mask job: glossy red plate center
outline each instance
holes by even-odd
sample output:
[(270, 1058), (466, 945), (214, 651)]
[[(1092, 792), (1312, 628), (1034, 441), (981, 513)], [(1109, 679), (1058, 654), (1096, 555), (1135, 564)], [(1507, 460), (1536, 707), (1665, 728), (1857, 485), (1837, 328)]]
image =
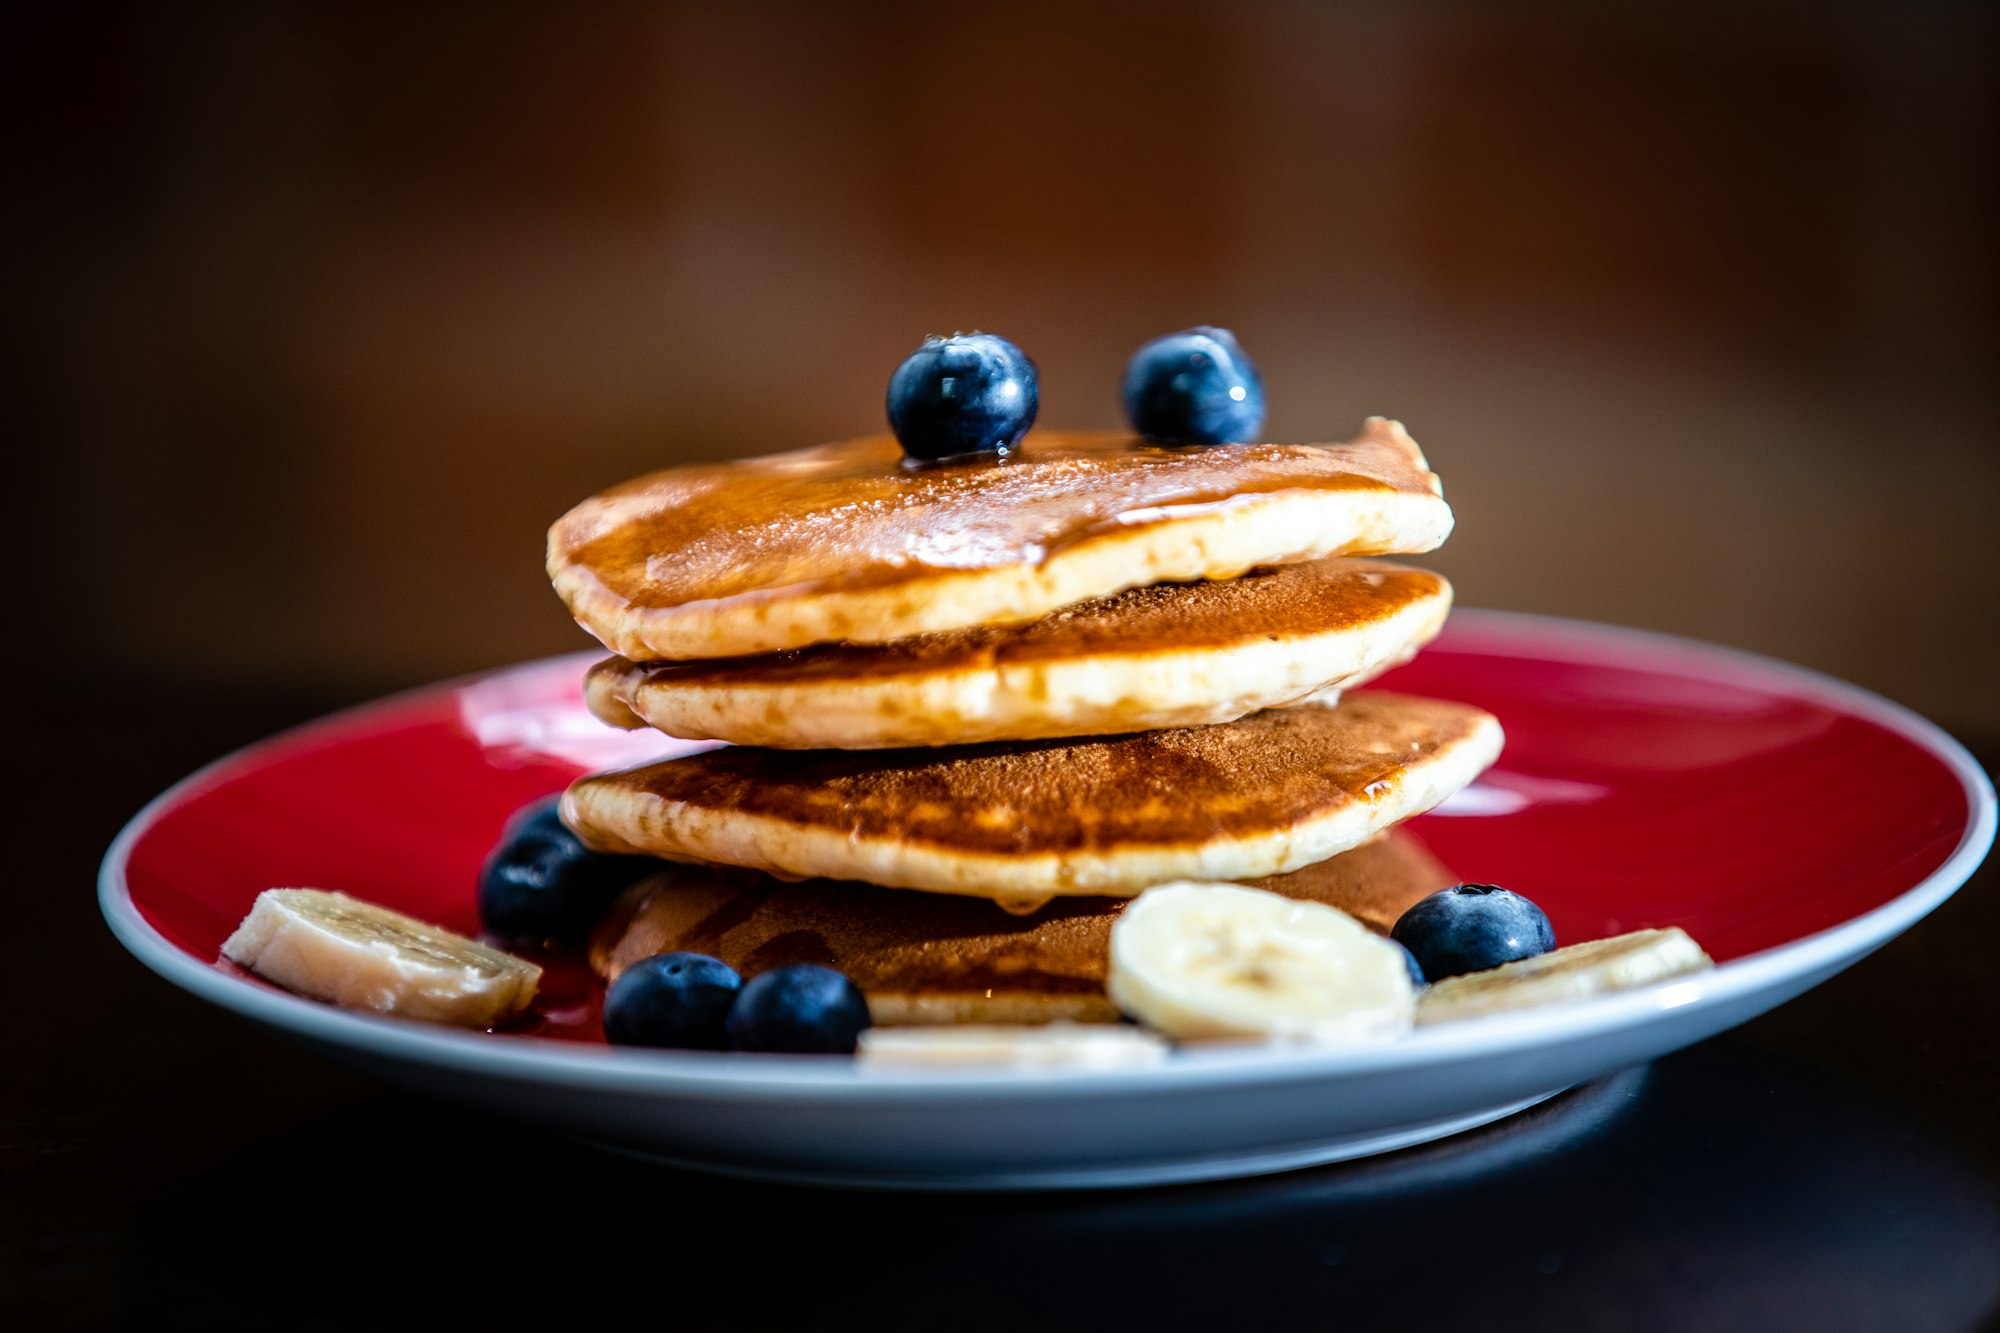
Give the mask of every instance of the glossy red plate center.
[[(1501, 883), (1541, 902), (1566, 943), (1648, 926), (1680, 925), (1721, 961), (1792, 942), (1883, 905), (1916, 885), (1952, 855), (1972, 816), (1963, 783), (1941, 755), (1874, 717), (1866, 696), (1776, 664), (1648, 635), (1462, 612), (1441, 639), (1382, 687), (1472, 702), (1498, 715), (1509, 739), (1497, 768), (1445, 807), (1407, 825), (1464, 881)], [(462, 931), (475, 932), (474, 875), (509, 813), (590, 768), (632, 762), (680, 743), (604, 729), (585, 713), (578, 693), (586, 655), (532, 665), (367, 706), (282, 736), (222, 762), (163, 799), (132, 845), (126, 881), (138, 912), (173, 945), (208, 963), (264, 887), (332, 887)], [(539, 1034), (594, 1038), (592, 989), (582, 976), (552, 974)]]

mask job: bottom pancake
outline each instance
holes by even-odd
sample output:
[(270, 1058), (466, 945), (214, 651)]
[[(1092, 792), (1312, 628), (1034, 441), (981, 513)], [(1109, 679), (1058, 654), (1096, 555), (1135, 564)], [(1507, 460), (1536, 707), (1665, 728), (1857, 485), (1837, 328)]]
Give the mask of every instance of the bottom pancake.
[[(629, 890), (596, 932), (589, 955), (594, 970), (607, 981), (641, 958), (676, 949), (717, 956), (746, 976), (804, 961), (834, 967), (852, 978), (867, 997), (874, 1021), (883, 1025), (1116, 1020), (1117, 1014), (1104, 992), (1111, 928), (1126, 900), (1094, 897), (1061, 899), (1031, 916), (1012, 916), (981, 900), (822, 880), (788, 884), (755, 872), (722, 867), (672, 866)], [(1408, 905), (1457, 881), (1414, 836), (1397, 829), (1329, 860), (1254, 883), (1287, 896), (1331, 904), (1385, 933)]]

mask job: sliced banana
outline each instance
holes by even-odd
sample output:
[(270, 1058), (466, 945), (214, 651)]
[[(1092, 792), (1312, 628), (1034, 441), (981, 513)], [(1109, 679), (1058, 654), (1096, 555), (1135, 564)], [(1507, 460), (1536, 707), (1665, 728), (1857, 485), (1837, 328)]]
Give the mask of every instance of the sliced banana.
[(1149, 889), (1125, 907), (1112, 931), (1107, 991), (1119, 1009), (1175, 1039), (1254, 1038), (1313, 1043), (1360, 1043), (1392, 1040), (1411, 1029), (1415, 992), (1399, 949), (1338, 909), (1237, 885), (1183, 882)]
[(334, 892), (300, 888), (275, 888), (260, 893), (246, 919), (222, 945), (222, 955), (288, 990), (341, 1007), (477, 1028), (490, 1027), (520, 1014), (533, 999), (542, 973), (538, 966), (410, 917)]
[(1154, 1065), (1166, 1059), (1169, 1047), (1159, 1037), (1132, 1027), (1062, 1023), (1030, 1026), (978, 1025), (947, 1027), (876, 1028), (861, 1033), (858, 1054), (862, 1070), (897, 1070), (927, 1068), (1109, 1069)]
[(1644, 986), (1714, 966), (1708, 956), (1683, 930), (1676, 928), (1643, 930), (1566, 947), (1487, 970), (1446, 978), (1429, 986), (1417, 999), (1418, 1024), (1443, 1022), (1586, 998)]

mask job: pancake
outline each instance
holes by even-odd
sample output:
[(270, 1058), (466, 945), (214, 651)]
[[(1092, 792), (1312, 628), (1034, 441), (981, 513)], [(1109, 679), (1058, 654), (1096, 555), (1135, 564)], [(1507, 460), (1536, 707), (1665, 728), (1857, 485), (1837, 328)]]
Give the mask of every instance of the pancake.
[[(689, 865), (671, 869), (628, 890), (598, 930), (590, 948), (591, 967), (608, 982), (627, 965), (661, 951), (686, 950), (718, 957), (746, 976), (805, 961), (837, 968), (861, 986), (877, 1024), (1111, 1021), (1117, 1016), (1104, 991), (1111, 928), (1126, 899), (1100, 897), (1063, 899), (1028, 917), (1010, 916), (984, 901), (821, 880), (787, 884), (756, 872)], [(1393, 831), (1350, 851), (1287, 875), (1266, 878), (1257, 887), (1338, 907), (1385, 934), (1408, 905), (1457, 881), (1413, 836)]]
[(791, 751), (732, 746), (575, 781), (562, 800), (562, 819), (593, 849), (754, 868), (792, 879), (828, 878), (989, 898), (1015, 910), (1031, 910), (1055, 895), (1131, 895), (1151, 885), (1179, 879), (1249, 880), (1298, 869), (1355, 846), (1382, 829), (1429, 808), (1469, 782), (1498, 756), (1502, 735), (1497, 719), (1464, 704), (1361, 691), (1330, 707), (1305, 704), (1211, 726), (1112, 737), (873, 752)]
[(752, 658), (646, 665), (614, 657), (591, 670), (584, 692), (592, 713), (609, 724), (631, 728), (649, 725), (676, 737), (785, 748), (873, 749), (1096, 735), (1217, 723), (1363, 682), (1410, 657), (1441, 628), (1452, 597), (1442, 576), (1381, 561), (1335, 558), (1256, 571), (1231, 581), (1155, 585), (1068, 607), (1027, 625), (950, 631), (877, 646), (829, 645)]
[(743, 656), (834, 642), (875, 643), (963, 628), (1028, 622), (1071, 604), (1155, 583), (1234, 578), (1257, 566), (1333, 556), (1418, 552), (1436, 548), (1451, 530), (1451, 515), (1418, 447), (1396, 422), (1371, 417), (1355, 441), (1334, 445), (1243, 444), (1201, 448), (1163, 448), (1127, 435), (1034, 433), (1007, 457), (909, 467), (892, 437), (875, 437), (737, 462), (670, 469), (621, 485), (580, 504), (551, 527), (548, 574), (577, 620), (616, 654), (637, 662)]

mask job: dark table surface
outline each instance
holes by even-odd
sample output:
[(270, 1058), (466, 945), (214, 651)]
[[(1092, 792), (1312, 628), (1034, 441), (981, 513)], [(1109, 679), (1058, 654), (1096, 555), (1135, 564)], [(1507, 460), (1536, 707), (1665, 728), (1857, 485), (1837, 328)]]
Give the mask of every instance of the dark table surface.
[[(1470, 1135), (1376, 1159), (1257, 1180), (1139, 1192), (1011, 1197), (903, 1197), (752, 1186), (651, 1168), (387, 1088), (304, 1055), (177, 992), (124, 954), (99, 922), (92, 889), (96, 861), (118, 826), (159, 787), (225, 750), (337, 700), (184, 697), (111, 717), (101, 696), (50, 700), (17, 762), (35, 781), (11, 806), (13, 869), (3, 966), (14, 1025), (6, 1038), (0, 1325), (8, 1328), (371, 1329), (951, 1327), (1943, 1329), (2000, 1327), (2000, 1071), (1993, 1015), (2000, 877), (1990, 866), (1913, 931), (1819, 989), (1737, 1030)], [(2000, 744), (1974, 743), (1990, 770)]]

